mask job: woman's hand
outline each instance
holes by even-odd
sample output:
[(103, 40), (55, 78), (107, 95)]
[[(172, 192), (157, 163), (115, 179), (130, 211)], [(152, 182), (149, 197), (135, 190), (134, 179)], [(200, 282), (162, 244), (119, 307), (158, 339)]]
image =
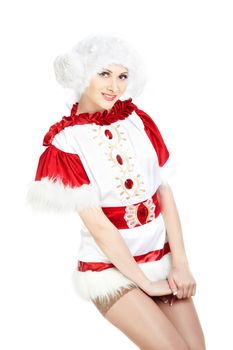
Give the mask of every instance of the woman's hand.
[(169, 285), (172, 291), (173, 292), (177, 291), (177, 293), (176, 297), (180, 299), (184, 298), (188, 298), (195, 295), (196, 291), (196, 282), (187, 264), (184, 265), (174, 266), (173, 267), (169, 274), (167, 278)]
[(154, 281), (149, 281), (141, 288), (150, 296), (158, 296), (167, 295), (172, 293), (172, 291), (167, 280), (165, 278), (164, 280)]

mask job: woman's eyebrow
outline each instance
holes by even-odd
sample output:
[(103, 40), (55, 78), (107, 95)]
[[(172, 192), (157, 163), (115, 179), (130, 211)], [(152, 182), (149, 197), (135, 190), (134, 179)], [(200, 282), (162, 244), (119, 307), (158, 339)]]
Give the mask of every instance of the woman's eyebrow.
[[(112, 73), (112, 71), (108, 69), (104, 69), (106, 70)], [(122, 74), (125, 73), (129, 73), (126, 71), (124, 72), (120, 73)]]

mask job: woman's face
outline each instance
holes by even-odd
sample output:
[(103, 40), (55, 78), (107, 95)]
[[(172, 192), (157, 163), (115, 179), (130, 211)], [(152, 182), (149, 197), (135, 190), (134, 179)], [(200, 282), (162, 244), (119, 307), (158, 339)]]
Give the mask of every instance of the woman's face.
[(103, 70), (97, 73), (91, 80), (89, 85), (86, 89), (84, 93), (85, 97), (85, 101), (87, 98), (92, 104), (97, 105), (97, 108), (102, 109), (110, 109), (125, 91), (127, 87), (128, 79), (128, 69), (121, 65), (112, 64), (112, 65), (105, 66)]

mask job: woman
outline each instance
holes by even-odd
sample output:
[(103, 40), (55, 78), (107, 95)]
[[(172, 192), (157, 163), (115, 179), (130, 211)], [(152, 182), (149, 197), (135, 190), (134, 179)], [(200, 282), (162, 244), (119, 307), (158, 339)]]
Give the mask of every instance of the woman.
[(114, 36), (94, 35), (85, 38), (66, 54), (59, 55), (54, 62), (56, 79), (62, 86), (73, 90), (75, 99), (68, 117), (63, 117), (61, 121), (51, 126), (44, 138), (43, 144), (46, 148), (39, 160), (35, 180), (30, 185), (27, 200), (35, 209), (54, 210), (58, 212), (76, 211), (81, 219), (81, 242), (78, 254), (78, 263), (72, 277), (77, 294), (84, 299), (92, 302), (105, 318), (125, 334), (141, 349), (205, 349), (204, 337), (192, 298), (196, 291), (196, 283), (189, 268), (184, 246), (179, 218), (172, 192), (166, 177), (169, 172), (171, 157), (158, 128), (151, 117), (133, 103), (132, 96), (140, 95), (145, 84), (145, 71), (140, 55), (125, 41)]

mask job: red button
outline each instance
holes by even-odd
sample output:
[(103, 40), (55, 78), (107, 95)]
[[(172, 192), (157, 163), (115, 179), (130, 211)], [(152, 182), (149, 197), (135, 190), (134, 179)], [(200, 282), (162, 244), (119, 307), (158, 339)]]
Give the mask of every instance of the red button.
[(110, 139), (112, 139), (113, 136), (110, 130), (106, 129), (105, 131), (105, 135)]
[(123, 161), (120, 155), (118, 154), (116, 157), (116, 158), (118, 162), (118, 163), (122, 165), (123, 163)]
[(131, 189), (133, 186), (133, 181), (131, 179), (127, 179), (125, 182), (125, 187), (129, 189)]
[(145, 224), (147, 222), (146, 218), (147, 220), (148, 214), (149, 212), (147, 207), (142, 203), (141, 202), (137, 209), (137, 214), (138, 220), (142, 223), (140, 224)]

